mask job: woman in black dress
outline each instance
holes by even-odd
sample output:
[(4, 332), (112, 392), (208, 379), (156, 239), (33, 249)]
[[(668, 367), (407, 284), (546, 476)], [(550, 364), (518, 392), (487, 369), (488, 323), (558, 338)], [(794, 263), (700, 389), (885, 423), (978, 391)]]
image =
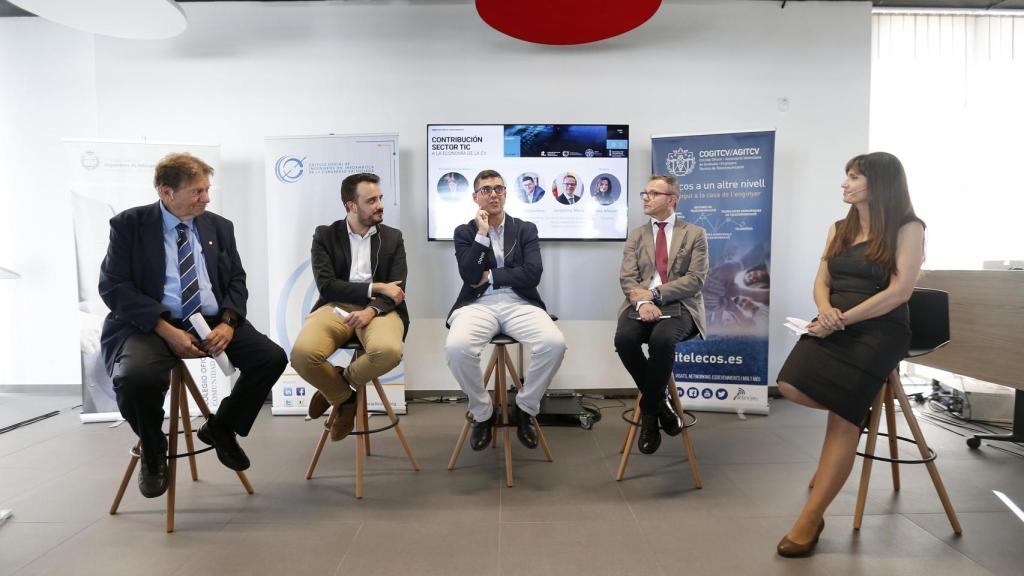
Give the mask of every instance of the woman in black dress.
[(907, 306), (924, 257), (924, 224), (915, 214), (909, 197), (904, 168), (895, 156), (882, 152), (856, 156), (846, 164), (846, 177), (842, 184), (844, 202), (852, 205), (846, 217), (832, 225), (812, 292), (819, 314), (793, 349), (779, 373), (778, 384), (783, 395), (791, 401), (814, 408), (828, 410), (827, 429), (818, 466), (808, 500), (794, 525), (778, 545), (778, 554), (789, 557), (812, 554), (824, 525), (823, 514), (844, 484), (852, 468), (862, 426), (873, 401), (889, 374), (905, 356), (910, 340)]

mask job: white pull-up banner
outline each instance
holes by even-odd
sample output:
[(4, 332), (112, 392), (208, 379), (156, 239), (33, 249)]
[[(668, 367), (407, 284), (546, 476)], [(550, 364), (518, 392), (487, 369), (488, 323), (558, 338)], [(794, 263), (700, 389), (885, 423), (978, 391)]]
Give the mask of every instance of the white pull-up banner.
[[(289, 354), (304, 321), (319, 296), (311, 269), (310, 249), (314, 228), (345, 218), (346, 212), (340, 198), (340, 184), (345, 177), (354, 173), (371, 172), (378, 175), (385, 205), (384, 224), (400, 228), (398, 134), (372, 134), (368, 135), (344, 135), (277, 137), (265, 139), (265, 171), (268, 223), (267, 227), (270, 336)], [(272, 413), (276, 415), (305, 415), (314, 389), (289, 367), (274, 387)], [(388, 398), (396, 412), (405, 413), (404, 364), (380, 378)], [(368, 409), (384, 411), (383, 405), (373, 387), (367, 387)], [(346, 366), (351, 359), (351, 351), (339, 350), (329, 360), (337, 366)]]
[[(83, 401), (82, 420), (91, 422), (119, 420), (120, 416), (110, 378), (106, 372), (100, 351), (100, 334), (103, 322), (109, 310), (100, 298), (98, 288), (100, 265), (106, 253), (109, 240), (109, 219), (127, 208), (158, 202), (158, 196), (153, 184), (155, 166), (165, 155), (175, 152), (189, 152), (214, 168), (208, 211), (219, 212), (220, 194), (216, 171), (220, 166), (220, 147), (215, 145), (75, 139), (65, 141), (65, 157), (72, 208), (78, 278), (80, 339)], [(205, 358), (185, 361), (209, 408), (216, 411), (222, 398), (230, 393), (230, 380), (221, 373), (213, 359)], [(198, 409), (189, 395), (193, 415), (198, 413)]]

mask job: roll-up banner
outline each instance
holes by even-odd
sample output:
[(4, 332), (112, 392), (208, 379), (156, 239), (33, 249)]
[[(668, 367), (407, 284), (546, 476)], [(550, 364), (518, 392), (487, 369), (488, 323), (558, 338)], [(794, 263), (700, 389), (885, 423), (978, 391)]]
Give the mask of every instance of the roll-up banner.
[(680, 197), (676, 212), (690, 223), (703, 227), (707, 233), (709, 249), (709, 272), (703, 288), (707, 322), (707, 340), (697, 338), (679, 343), (673, 372), (686, 407), (701, 410), (767, 414), (768, 410), (768, 351), (771, 256), (771, 222), (775, 132), (770, 130), (711, 134), (652, 136), (652, 169), (654, 174), (672, 174), (678, 178)]
[[(398, 134), (381, 134), (269, 137), (265, 139), (265, 172), (268, 222), (267, 228), (270, 336), (289, 354), (304, 321), (319, 296), (310, 263), (311, 242), (315, 228), (345, 218), (346, 212), (340, 198), (340, 184), (347, 175), (362, 172), (378, 174), (385, 204), (384, 224), (400, 228)], [(290, 365), (273, 389), (273, 415), (305, 415), (315, 389), (297, 375)], [(395, 412), (406, 413), (404, 362), (379, 379)], [(373, 387), (367, 387), (368, 410), (384, 411), (384, 406)], [(351, 359), (351, 351), (339, 350), (328, 359), (336, 366), (346, 366)]]
[[(78, 139), (65, 139), (65, 159), (72, 207), (79, 296), (79, 322), (83, 402), (81, 418), (83, 422), (113, 421), (121, 419), (110, 378), (106, 372), (100, 351), (100, 334), (103, 322), (109, 310), (100, 298), (98, 288), (100, 265), (106, 253), (109, 240), (109, 219), (127, 208), (158, 202), (158, 196), (153, 184), (154, 170), (160, 159), (173, 152), (189, 152), (214, 168), (208, 211), (217, 212), (220, 204), (220, 188), (217, 184), (216, 171), (220, 165), (220, 149), (219, 145)], [(222, 398), (230, 393), (231, 381), (221, 373), (212, 358), (185, 360), (186, 364), (210, 409), (216, 411)], [(192, 414), (198, 414), (198, 409), (189, 395)], [(168, 409), (169, 398), (165, 400), (165, 413)]]

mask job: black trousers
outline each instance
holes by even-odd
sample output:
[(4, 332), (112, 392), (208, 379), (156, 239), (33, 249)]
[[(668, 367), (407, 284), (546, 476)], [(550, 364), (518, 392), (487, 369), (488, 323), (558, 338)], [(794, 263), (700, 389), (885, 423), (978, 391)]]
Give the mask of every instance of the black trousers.
[[(161, 428), (164, 416), (163, 401), (169, 386), (170, 372), (179, 360), (160, 336), (153, 332), (130, 336), (115, 360), (112, 380), (120, 412), (140, 439), (143, 455), (150, 462), (167, 454), (167, 440)], [(216, 415), (219, 424), (244, 437), (248, 434), (270, 390), (286, 367), (288, 357), (281, 348), (247, 322), (243, 320), (235, 330), (234, 337), (224, 352), (241, 373), (229, 396), (223, 397)]]
[[(664, 398), (667, 385), (673, 367), (676, 344), (695, 335), (697, 331), (691, 316), (684, 308), (681, 316), (661, 319), (655, 322), (646, 322), (628, 317), (629, 308), (623, 311), (618, 320), (614, 341), (616, 352), (642, 394), (640, 406), (642, 413), (649, 414), (657, 413)], [(645, 356), (641, 347), (644, 342), (648, 344), (649, 358)]]

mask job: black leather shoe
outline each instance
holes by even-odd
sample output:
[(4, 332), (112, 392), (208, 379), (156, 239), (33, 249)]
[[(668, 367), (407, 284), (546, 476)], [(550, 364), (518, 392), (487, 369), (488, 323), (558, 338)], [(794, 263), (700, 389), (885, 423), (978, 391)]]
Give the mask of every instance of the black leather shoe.
[(250, 467), (250, 461), (238, 443), (233, 431), (221, 429), (215, 416), (211, 415), (207, 421), (200, 428), (197, 433), (197, 437), (206, 444), (214, 447), (220, 462), (230, 469), (237, 471), (244, 471)]
[(526, 448), (531, 449), (537, 448), (538, 442), (538, 435), (534, 420), (534, 418), (520, 409), (516, 403), (511, 403), (510, 417), (517, 427), (517, 436), (519, 440)]
[(653, 454), (660, 447), (661, 437), (659, 427), (658, 415), (654, 414), (650, 415), (642, 414), (641, 417), (640, 431), (638, 445), (639, 451), (644, 454)]
[(169, 477), (167, 461), (166, 457), (160, 457), (153, 465), (147, 464), (147, 458), (140, 457), (138, 482), (140, 491), (145, 498), (155, 498), (161, 496), (167, 491), (169, 483)]
[(665, 400), (661, 405), (658, 415), (658, 419), (662, 429), (670, 436), (676, 436), (680, 434), (682, 430), (679, 420), (669, 401)]
[(485, 449), (492, 441), (492, 429), (498, 412), (494, 409), (490, 418), (482, 422), (472, 421), (471, 428), (472, 426), (470, 442), (471, 448), (475, 451), (480, 451)]

